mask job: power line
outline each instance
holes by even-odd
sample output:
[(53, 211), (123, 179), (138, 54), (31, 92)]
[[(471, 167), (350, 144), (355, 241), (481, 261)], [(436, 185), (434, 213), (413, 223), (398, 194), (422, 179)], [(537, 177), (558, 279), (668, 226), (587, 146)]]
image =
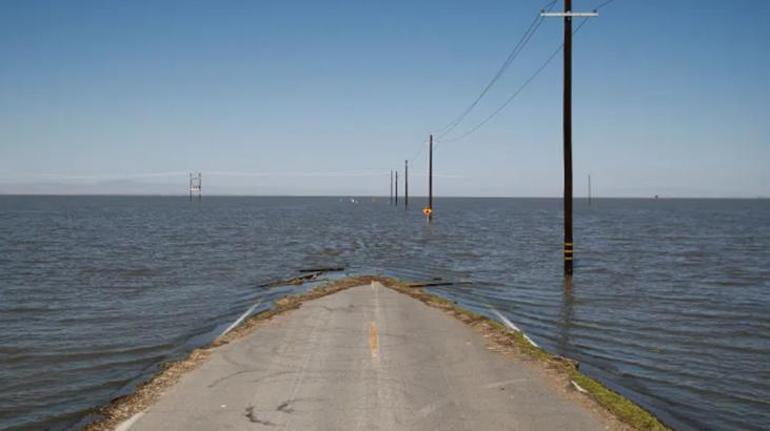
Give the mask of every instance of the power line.
[(592, 9), (595, 11), (599, 11), (598, 10), (606, 6), (615, 1), (616, 0), (607, 0)]
[[(546, 60), (507, 100), (488, 116), (483, 120), (462, 134), (453, 138), (440, 140), (443, 142), (452, 142), (464, 139), (478, 130), (495, 117), (507, 107), (553, 60), (561, 51), (564, 47), (563, 42)], [(572, 33), (575, 34), (586, 24), (587, 20), (585, 18)]]
[[(483, 88), (481, 92), (476, 98), (458, 117), (436, 133), (442, 137), (449, 133), (461, 123), (464, 119), (475, 107), (491, 88), (499, 79), (520, 53), (542, 23), (542, 18), (538, 13), (530, 24), (530, 25), (509, 54), (504, 62), (487, 85)], [(544, 6), (549, 9), (553, 7), (557, 0), (554, 0)]]
[[(538, 15), (509, 55), (505, 62), (490, 82), (484, 89), (480, 95), (459, 117), (439, 131), (441, 136), (445, 136), (460, 124), (460, 123), (484, 96), (491, 87), (495, 84), (502, 74), (513, 61), (526, 43), (527, 43), (542, 22), (542, 18), (539, 13)], [(564, 48), (564, 44), (562, 42), (545, 61), (507, 100), (488, 116), (483, 120), (462, 134), (450, 139), (443, 139), (438, 142), (434, 142), (433, 151), (435, 152), (441, 143), (459, 141), (469, 136), (474, 133), (499, 114), (543, 71)], [(424, 141), (417, 152), (407, 160), (413, 160), (421, 154), (426, 148), (427, 141)], [(596, 11), (614, 2), (616, 0), (607, 0), (592, 8)], [(543, 11), (550, 11), (558, 0), (554, 0), (543, 6)], [(586, 24), (587, 20), (585, 18), (572, 33), (574, 36)]]
[[(564, 44), (561, 44), (531, 76), (499, 107), (483, 120), (462, 134), (450, 139), (443, 139), (438, 143), (445, 142), (451, 142), (460, 140), (472, 134), (479, 129), (496, 116), (510, 104), (550, 63), (563, 48)], [(606, 0), (593, 8), (594, 12), (614, 2), (616, 0)], [(586, 21), (585, 18), (572, 33), (574, 35), (585, 25)], [(553, 3), (551, 3), (549, 7), (553, 7)], [(443, 136), (447, 135), (445, 132)]]
[[(543, 17), (537, 14), (525, 32), (509, 54), (504, 62), (489, 82), (475, 99), (460, 115), (443, 128), (435, 132), (439, 137), (445, 136), (457, 127), (465, 118), (477, 105), (480, 101), (495, 84), (518, 56), (542, 23)], [(541, 8), (549, 10), (554, 6), (557, 0), (552, 0)]]
[(418, 157), (418, 156), (422, 154), (425, 149), (427, 148), (428, 142), (427, 137), (421, 144), (419, 149), (410, 157), (406, 160), (413, 161)]

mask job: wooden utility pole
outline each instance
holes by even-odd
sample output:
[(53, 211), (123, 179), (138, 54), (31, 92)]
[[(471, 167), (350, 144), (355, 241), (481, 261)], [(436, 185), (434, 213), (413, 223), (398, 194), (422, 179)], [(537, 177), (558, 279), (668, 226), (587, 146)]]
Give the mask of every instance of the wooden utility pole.
[(428, 206), (424, 209), (424, 213), (426, 216), (429, 222), (432, 222), (433, 214), (433, 170), (432, 168), (433, 164), (433, 136), (432, 133), (429, 137), (429, 161), (428, 178), (429, 182), (428, 187)]
[(395, 174), (395, 205), (397, 208), (398, 204), (398, 172), (396, 169)]
[(564, 270), (566, 275), (571, 276), (573, 272), (573, 259), (574, 255), (573, 240), (572, 211), (573, 190), (572, 185), (572, 62), (572, 17), (567, 14), (572, 13), (571, 0), (564, 0), (564, 52), (563, 124), (564, 179)]
[(592, 189), (591, 180), (591, 176), (589, 173), (588, 178), (588, 205), (591, 206), (592, 202)]
[(563, 69), (564, 77), (563, 100), (563, 141), (564, 163), (564, 198), (563, 202), (564, 220), (564, 275), (570, 277), (573, 272), (574, 245), (573, 240), (572, 211), (573, 196), (572, 167), (572, 17), (589, 17), (598, 16), (597, 12), (583, 13), (572, 12), (572, 0), (564, 0), (564, 12), (542, 12), (540, 16), (553, 17), (564, 17), (564, 54)]
[(404, 183), (405, 183), (404, 188), (404, 202), (405, 210), (409, 209), (408, 208), (408, 160), (405, 160), (405, 164)]

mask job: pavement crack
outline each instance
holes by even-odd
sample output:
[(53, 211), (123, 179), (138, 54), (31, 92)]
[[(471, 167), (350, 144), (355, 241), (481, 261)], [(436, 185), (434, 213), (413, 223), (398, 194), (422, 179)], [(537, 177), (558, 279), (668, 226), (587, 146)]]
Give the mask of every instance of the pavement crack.
[(335, 312), (339, 311), (340, 312), (351, 313), (356, 310), (354, 310), (354, 305), (333, 307), (325, 305), (319, 305), (316, 307), (322, 308), (329, 312)]
[(281, 404), (276, 408), (276, 410), (284, 413), (289, 414), (293, 413), (295, 411), (291, 406), (290, 408), (291, 402), (291, 400), (287, 400)]
[(260, 369), (254, 369), (252, 370), (244, 370), (238, 371), (222, 377), (214, 381), (208, 385), (208, 388), (212, 388), (219, 384), (220, 383), (231, 378), (242, 374), (258, 372), (262, 370)]
[(245, 415), (249, 420), (250, 422), (266, 426), (276, 426), (276, 424), (270, 421), (266, 420), (262, 420), (257, 417), (254, 411), (255, 407), (250, 405), (247, 409), (246, 407)]

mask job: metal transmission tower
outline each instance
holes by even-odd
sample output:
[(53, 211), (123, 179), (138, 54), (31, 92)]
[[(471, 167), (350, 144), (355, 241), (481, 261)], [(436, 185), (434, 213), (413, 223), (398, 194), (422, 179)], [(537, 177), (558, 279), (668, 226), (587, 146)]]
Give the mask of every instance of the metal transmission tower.
[(196, 175), (190, 172), (189, 177), (189, 200), (192, 201), (194, 193), (197, 193), (198, 200), (201, 200), (202, 180), (202, 175), (200, 172)]
[(573, 197), (572, 174), (572, 21), (573, 17), (598, 17), (598, 12), (572, 12), (572, 0), (564, 0), (564, 12), (541, 12), (541, 16), (548, 17), (562, 17), (564, 21), (564, 66), (563, 121), (564, 177), (564, 271), (566, 276), (570, 277), (573, 272), (573, 260), (574, 256), (572, 224), (572, 203)]

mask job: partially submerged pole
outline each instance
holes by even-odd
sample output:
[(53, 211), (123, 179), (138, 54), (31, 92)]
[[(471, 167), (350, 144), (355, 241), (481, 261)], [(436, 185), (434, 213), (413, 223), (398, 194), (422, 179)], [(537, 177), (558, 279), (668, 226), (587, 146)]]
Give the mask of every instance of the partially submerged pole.
[(432, 187), (433, 183), (432, 173), (433, 151), (433, 137), (432, 133), (429, 137), (429, 145), (428, 168), (428, 202), (427, 206), (423, 210), (423, 214), (425, 215), (428, 222), (432, 222), (433, 214), (433, 191)]
[(404, 183), (405, 183), (404, 188), (404, 204), (405, 210), (408, 209), (408, 160), (405, 160), (405, 164)]
[(591, 176), (589, 173), (588, 178), (588, 205), (591, 206), (592, 202), (592, 191), (591, 180)]
[[(572, 207), (572, 109), (572, 16), (564, 16), (564, 66), (563, 114), (564, 182), (564, 267), (565, 275), (571, 276), (573, 272), (573, 256)], [(571, 0), (564, 0), (564, 11), (567, 15), (572, 12)]]
[(393, 172), (391, 169), (390, 174), (390, 193), (389, 202), (392, 206), (393, 202)]
[(572, 11), (572, 0), (564, 0), (564, 12), (542, 12), (540, 16), (563, 17), (564, 23), (564, 47), (563, 52), (564, 56), (563, 65), (564, 84), (563, 93), (563, 140), (564, 162), (564, 197), (563, 201), (564, 217), (564, 272), (566, 277), (571, 277), (573, 270), (573, 260), (574, 256), (572, 224), (573, 183), (572, 160), (572, 17), (593, 17), (598, 16), (598, 12), (578, 13)]
[(395, 206), (398, 206), (398, 172), (396, 169), (395, 174)]

